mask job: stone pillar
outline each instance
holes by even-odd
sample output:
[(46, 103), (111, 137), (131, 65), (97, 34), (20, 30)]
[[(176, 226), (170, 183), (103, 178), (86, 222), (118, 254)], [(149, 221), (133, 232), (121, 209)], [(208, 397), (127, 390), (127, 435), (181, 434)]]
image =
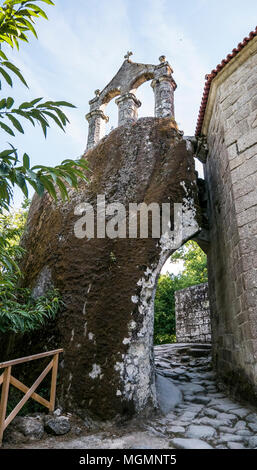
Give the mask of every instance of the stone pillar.
[(164, 55), (159, 58), (160, 64), (156, 67), (153, 81), (152, 81), (151, 85), (154, 91), (155, 97), (155, 117), (174, 117), (174, 91), (177, 86), (172, 76), (173, 71), (166, 59)]
[(110, 119), (106, 116), (101, 108), (101, 102), (99, 101), (100, 91), (98, 88), (95, 92), (96, 97), (89, 101), (90, 107), (90, 112), (85, 116), (88, 121), (89, 125), (88, 135), (87, 146), (86, 150), (93, 148), (100, 140), (105, 134), (105, 124)]
[(119, 111), (118, 118), (118, 126), (120, 126), (128, 122), (132, 122), (137, 120), (138, 114), (138, 109), (141, 105), (141, 103), (136, 97), (133, 93), (125, 93), (116, 99), (115, 101), (118, 106)]
[(88, 120), (89, 124), (88, 137), (87, 146), (87, 150), (88, 150), (95, 146), (105, 134), (105, 122), (108, 122), (108, 117), (104, 115), (103, 111), (99, 109), (97, 109), (90, 112), (86, 115), (86, 119)]

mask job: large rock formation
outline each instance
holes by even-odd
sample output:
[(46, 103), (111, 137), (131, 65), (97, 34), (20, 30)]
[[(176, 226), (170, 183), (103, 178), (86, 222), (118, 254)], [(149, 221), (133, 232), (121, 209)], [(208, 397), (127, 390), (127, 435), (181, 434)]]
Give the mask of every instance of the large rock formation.
[(77, 238), (74, 233), (74, 225), (80, 218), (73, 213), (77, 204), (88, 202), (95, 208), (97, 195), (105, 195), (106, 203), (116, 202), (124, 204), (127, 208), (129, 203), (171, 203), (171, 212), (175, 203), (183, 203), (183, 224), (182, 243), (200, 231), (200, 220), (193, 154), (188, 140), (184, 139), (171, 118), (143, 118), (134, 123), (129, 123), (114, 130), (86, 155), (91, 170), (89, 183), (81, 183), (78, 192), (70, 190), (70, 201), (54, 203), (47, 193), (42, 199), (35, 195), (30, 209), (26, 234), (23, 243), (27, 251), (22, 266), (25, 285), (33, 287), (35, 295), (41, 294), (52, 284), (60, 290), (65, 305), (51, 329), (38, 336), (34, 335), (26, 345), (26, 354), (57, 346), (65, 348), (61, 363), (58, 396), (62, 405), (85, 416), (89, 414), (105, 419), (120, 414), (131, 414), (156, 406), (153, 349), (154, 298), (156, 282), (162, 266), (174, 249), (172, 237), (148, 238)]

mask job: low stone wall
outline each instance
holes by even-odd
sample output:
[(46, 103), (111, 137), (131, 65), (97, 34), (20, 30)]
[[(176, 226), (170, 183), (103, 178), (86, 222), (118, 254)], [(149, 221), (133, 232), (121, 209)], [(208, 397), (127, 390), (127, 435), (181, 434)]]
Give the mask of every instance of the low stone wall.
[(177, 342), (211, 342), (211, 329), (210, 316), (208, 292), (208, 283), (204, 283), (177, 291), (175, 294), (176, 316), (176, 332)]

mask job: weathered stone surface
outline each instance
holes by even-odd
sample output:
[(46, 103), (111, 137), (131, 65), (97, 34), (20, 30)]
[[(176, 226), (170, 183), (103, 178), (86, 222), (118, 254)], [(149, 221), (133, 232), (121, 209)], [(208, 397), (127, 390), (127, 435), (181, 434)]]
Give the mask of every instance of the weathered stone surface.
[(249, 437), (248, 444), (250, 448), (255, 448), (257, 445), (257, 436), (254, 436), (250, 438)]
[(239, 449), (237, 450), (241, 449), (239, 450), (243, 449), (246, 449), (246, 447), (242, 444), (235, 442), (227, 442), (227, 447), (230, 449), (235, 449), (233, 450)]
[(175, 438), (171, 440), (171, 442), (175, 447), (183, 449), (212, 449), (212, 446), (204, 441), (199, 439), (181, 438)]
[(198, 395), (194, 397), (193, 402), (196, 403), (203, 404), (207, 405), (210, 401), (210, 398), (205, 396)]
[(211, 343), (211, 324), (208, 293), (208, 283), (204, 283), (181, 290), (175, 292), (175, 302), (176, 324), (176, 334), (177, 342), (204, 342)]
[[(43, 331), (32, 337), (22, 338), (21, 344), (15, 343), (15, 356), (23, 356), (25, 345), (30, 354), (59, 346), (64, 348), (64, 354), (60, 358), (60, 385), (57, 395), (64, 410), (70, 409), (84, 415), (88, 413), (106, 420), (118, 414), (130, 415), (141, 411), (149, 406), (151, 410), (157, 405), (154, 380), (153, 349), (154, 293), (158, 276), (165, 261), (172, 252), (171, 239), (161, 238), (105, 238), (77, 239), (74, 234), (74, 224), (80, 218), (73, 213), (77, 204), (89, 202), (96, 211), (96, 199), (99, 194), (105, 194), (106, 203), (119, 202), (128, 207), (129, 203), (171, 203), (172, 212), (174, 202), (184, 204), (184, 225), (182, 237), (184, 241), (198, 232), (200, 220), (193, 155), (186, 142), (178, 132), (172, 119), (142, 118), (135, 123), (122, 126), (114, 130), (86, 155), (91, 169), (89, 185), (81, 182), (78, 192), (70, 190), (70, 201), (54, 203), (47, 194), (42, 199), (34, 197), (28, 219), (28, 225), (23, 244), (27, 251), (23, 263), (24, 285), (36, 288), (43, 270), (51, 271), (51, 283), (60, 290), (65, 306), (51, 326), (51, 335)], [(37, 373), (36, 364), (32, 374)]]
[(8, 430), (9, 434), (9, 440), (14, 441), (19, 440), (23, 441), (22, 437), (17, 434), (21, 433), (26, 439), (33, 440), (39, 440), (43, 437), (44, 433), (43, 418), (37, 417), (39, 418), (33, 417), (21, 417), (17, 416), (13, 421), (10, 426)]
[(71, 426), (68, 418), (63, 416), (60, 416), (52, 418), (48, 418), (45, 423), (45, 431), (49, 434), (58, 435), (62, 435), (66, 434), (71, 430)]
[(161, 376), (157, 373), (156, 380), (156, 388), (159, 406), (163, 414), (167, 414), (177, 405), (182, 401), (182, 394), (180, 390), (174, 385), (170, 379)]
[(176, 434), (180, 434), (185, 432), (185, 427), (181, 426), (172, 426), (168, 428), (167, 427), (167, 432), (173, 433)]
[(190, 425), (188, 429), (186, 435), (187, 437), (194, 438), (198, 439), (211, 438), (215, 435), (216, 432), (214, 428), (210, 426), (202, 425)]

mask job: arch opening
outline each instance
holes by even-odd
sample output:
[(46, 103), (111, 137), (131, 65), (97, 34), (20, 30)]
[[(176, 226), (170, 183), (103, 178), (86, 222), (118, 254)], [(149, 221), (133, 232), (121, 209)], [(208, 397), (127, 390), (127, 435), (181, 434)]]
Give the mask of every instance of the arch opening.
[[(207, 256), (196, 241), (189, 240), (169, 256), (162, 269), (157, 281), (154, 303), (154, 345), (186, 341), (191, 342), (208, 342), (211, 334), (208, 294), (208, 283)], [(197, 309), (197, 302), (200, 304)]]
[(155, 113), (155, 108), (154, 95), (153, 90), (148, 81), (143, 82), (136, 91), (136, 95), (137, 99), (141, 102), (141, 105), (138, 110), (138, 118), (145, 117), (154, 117)]
[(108, 135), (111, 131), (117, 127), (118, 123), (118, 108), (116, 103), (115, 102), (115, 98), (112, 98), (105, 106), (105, 113), (108, 118), (108, 122), (106, 122), (105, 129), (105, 135)]

